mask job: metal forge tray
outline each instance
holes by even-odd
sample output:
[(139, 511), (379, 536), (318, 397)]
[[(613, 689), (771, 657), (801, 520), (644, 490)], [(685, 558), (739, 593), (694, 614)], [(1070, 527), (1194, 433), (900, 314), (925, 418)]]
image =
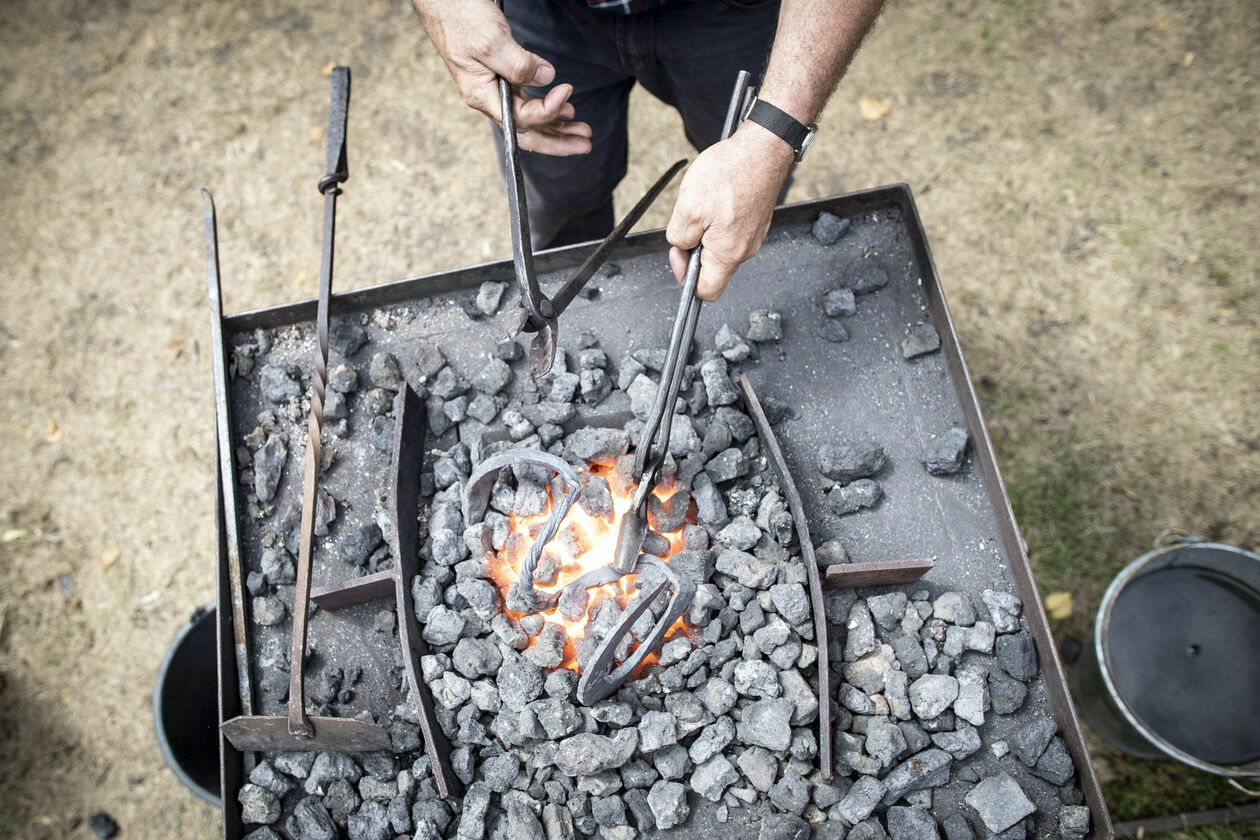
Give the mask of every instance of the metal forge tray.
[[(986, 745), (1037, 715), (1052, 715), (1068, 745), (1091, 816), (1091, 838), (1110, 840), (1113, 831), (1041, 602), (913, 199), (907, 185), (895, 185), (778, 208), (761, 253), (744, 265), (723, 299), (704, 308), (695, 345), (708, 348), (724, 322), (742, 333), (750, 310), (772, 308), (783, 314), (784, 338), (780, 346), (762, 345), (760, 360), (741, 365), (760, 395), (779, 398), (796, 411), (775, 429), (804, 501), (816, 544), (840, 537), (855, 562), (935, 557), (935, 566), (920, 582), (904, 588), (966, 591), (978, 605), (983, 589), (1016, 590), (1036, 645), (1040, 666), (1023, 709), (1011, 716), (991, 715), (982, 728)], [(512, 282), (512, 263), (506, 260), (389, 283), (333, 296), (333, 319), (382, 309), (397, 316), (394, 330), (365, 320), (373, 351), (386, 350), (404, 360), (407, 340), (423, 337), (439, 343), (452, 366), (467, 377), (481, 368), (499, 336), (498, 319), (470, 320), (459, 303), (486, 280)], [(612, 361), (633, 348), (664, 347), (677, 301), (677, 287), (665, 259), (668, 247), (661, 229), (630, 236), (613, 256), (622, 273), (593, 280), (601, 291), (594, 300), (577, 299), (561, 319), (560, 346), (576, 347), (579, 332), (591, 328)], [(837, 518), (822, 504), (827, 483), (816, 470), (815, 451), (836, 434), (871, 437), (884, 446), (889, 462), (879, 480), (886, 496), (875, 509)], [(877, 256), (891, 278), (887, 288), (859, 298), (859, 314), (844, 320), (852, 338), (838, 345), (818, 338), (821, 292), (835, 285), (848, 263), (860, 256)], [(293, 328), (309, 339), (313, 333), (314, 299), (221, 318), (223, 359), (256, 329)], [(238, 712), (224, 526), (219, 517), (219, 683), (221, 720)], [(928, 475), (918, 462), (927, 441), (952, 425), (965, 425), (972, 439), (966, 469), (946, 479)], [(233, 840), (243, 834), (236, 794), (242, 779), (242, 755), (221, 738), (223, 836)], [(237, 378), (227, 396), (234, 441), (239, 441), (260, 405), (254, 383)], [(552, 287), (587, 255), (590, 244), (539, 253), (536, 262), (545, 287)], [(901, 356), (900, 339), (919, 321), (932, 322), (941, 337), (941, 351), (908, 361)], [(833, 246), (820, 246), (809, 227), (822, 210), (851, 220), (851, 231)], [(956, 779), (936, 791), (937, 816), (962, 809), (966, 785)], [(717, 829), (738, 836), (734, 823), (719, 829), (697, 808), (687, 826), (668, 834), (689, 837)], [(1039, 809), (1038, 836), (1054, 830), (1049, 792), (1029, 790)], [(999, 771), (1012, 756), (999, 760), (986, 749), (967, 760), (983, 776)], [(242, 555), (257, 569), (259, 545), (241, 514)], [(602, 415), (625, 408), (611, 398), (594, 409), (579, 408), (579, 414)], [(443, 439), (425, 441), (429, 450), (455, 442), (454, 428)], [(527, 373), (518, 363), (511, 389), (518, 389)], [(303, 365), (309, 352), (288, 360)]]

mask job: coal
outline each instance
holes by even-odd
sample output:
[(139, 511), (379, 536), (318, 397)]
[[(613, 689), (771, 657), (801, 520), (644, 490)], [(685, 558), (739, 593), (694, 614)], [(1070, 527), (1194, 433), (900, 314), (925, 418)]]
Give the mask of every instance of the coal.
[(580, 733), (560, 741), (555, 760), (560, 771), (570, 776), (591, 776), (604, 771), (616, 769), (629, 759), (638, 743), (638, 732), (634, 729), (622, 729), (611, 737), (590, 733)]
[(394, 392), (399, 391), (404, 381), (398, 361), (391, 353), (378, 353), (373, 356), (369, 368), (369, 377), (374, 387)]
[(285, 438), (281, 433), (270, 434), (263, 446), (255, 453), (253, 461), (254, 473), (254, 491), (260, 500), (266, 502), (274, 498), (288, 454)]
[(274, 765), (271, 761), (264, 760), (255, 766), (254, 770), (250, 772), (249, 779), (251, 783), (265, 789), (277, 797), (282, 797), (295, 788), (295, 784), (282, 773), (277, 771)]
[(484, 782), (478, 781), (468, 787), (463, 798), (460, 818), (457, 831), (459, 837), (465, 840), (480, 840), (485, 836), (486, 830), (485, 820), (490, 801), (491, 791)]
[(650, 753), (678, 742), (677, 721), (674, 715), (664, 711), (649, 711), (644, 714), (638, 725), (639, 750), (644, 753)]
[(811, 230), (816, 240), (823, 246), (833, 245), (850, 230), (851, 220), (823, 211), (811, 226)]
[(98, 812), (88, 817), (88, 824), (89, 828), (97, 838), (101, 838), (101, 840), (108, 840), (118, 835), (119, 831), (119, 825), (107, 812)]
[(487, 281), (481, 284), (475, 299), (475, 305), (485, 316), (492, 316), (496, 314), (506, 288), (506, 283)]
[(835, 320), (827, 319), (822, 322), (816, 329), (816, 333), (819, 338), (830, 343), (842, 343), (850, 340), (850, 331), (840, 322)]
[(294, 808), (293, 816), (288, 823), (289, 832), (297, 840), (337, 840), (339, 832), (332, 817), (318, 796), (309, 796), (300, 800)]
[(975, 833), (963, 815), (954, 813), (949, 815), (943, 820), (942, 825), (947, 840), (975, 840)]
[(739, 775), (729, 760), (723, 754), (717, 754), (704, 763), (696, 767), (690, 779), (690, 786), (692, 790), (713, 802), (719, 801), (727, 788), (739, 781)]
[(802, 584), (798, 583), (781, 583), (770, 586), (770, 595), (776, 611), (791, 625), (798, 625), (808, 621), (811, 616), (812, 611), (809, 599)]
[(732, 481), (747, 474), (749, 466), (747, 458), (740, 449), (732, 447), (721, 452), (711, 458), (705, 465), (705, 471), (714, 483), (720, 484)]
[(624, 430), (611, 428), (584, 427), (567, 436), (564, 445), (564, 457), (570, 461), (583, 461), (595, 463), (609, 462), (626, 453), (629, 447), (629, 437)]
[(995, 652), (1000, 666), (1012, 677), (1025, 683), (1037, 673), (1037, 663), (1035, 647), (1031, 637), (1026, 633), (999, 636), (995, 643)]
[(1047, 748), (1057, 729), (1056, 725), (1051, 718), (1039, 717), (1031, 720), (1014, 730), (1006, 739), (1012, 751), (1026, 766), (1033, 767)]
[[(332, 367), (328, 373), (328, 381), (327, 385), (330, 392), (336, 392), (341, 394), (352, 393), (358, 390), (359, 386), (357, 373), (353, 366), (344, 362)], [(326, 398), (325, 417), (329, 416), (327, 409), (327, 400)], [(330, 397), (331, 393), (325, 396)]]
[(833, 318), (845, 316), (853, 316), (856, 312), (856, 305), (854, 291), (849, 288), (835, 288), (825, 292), (822, 299), (822, 308), (825, 315), (829, 318)]
[(430, 644), (441, 647), (454, 644), (461, 636), (465, 628), (466, 622), (462, 615), (456, 611), (450, 609), (444, 605), (440, 604), (432, 609), (427, 617), (422, 633), (423, 639)]
[(726, 324), (722, 324), (715, 336), (715, 347), (725, 360), (732, 363), (740, 362), (748, 358), (751, 353), (751, 349), (741, 336), (733, 330)]
[(830, 510), (837, 515), (845, 515), (873, 507), (879, 502), (883, 495), (882, 489), (879, 484), (869, 479), (860, 479), (851, 483), (833, 487), (826, 495), (826, 502)]
[(716, 570), (733, 578), (745, 586), (755, 589), (764, 589), (777, 578), (778, 564), (741, 551), (726, 548), (717, 555)]
[(241, 806), (241, 822), (248, 824), (271, 824), (277, 821), (281, 815), (281, 809), (279, 800), (276, 795), (256, 784), (248, 783), (240, 787), (237, 798)]
[(700, 365), (700, 373), (706, 393), (709, 406), (715, 407), (733, 404), (739, 400), (739, 392), (732, 382), (728, 374), (726, 359), (720, 358), (714, 358), (706, 361)]
[(282, 622), (287, 614), (287, 609), (283, 601), (273, 595), (254, 597), (251, 601), (251, 615), (254, 623), (260, 626), (273, 626)]
[(969, 599), (965, 594), (953, 591), (948, 591), (941, 594), (933, 604), (933, 616), (949, 623), (965, 626), (974, 624), (976, 617), (976, 612)]
[(935, 327), (928, 323), (920, 323), (911, 327), (907, 335), (901, 342), (902, 355), (908, 360), (937, 351), (940, 347), (940, 339)]
[(883, 782), (873, 776), (860, 776), (836, 807), (840, 816), (850, 823), (856, 825), (871, 815), (887, 793), (887, 787)]
[(510, 368), (506, 362), (497, 358), (493, 358), (473, 377), (472, 386), (481, 393), (490, 396), (497, 394), (510, 382), (512, 374)]
[(681, 825), (687, 820), (690, 810), (687, 800), (685, 787), (676, 781), (659, 780), (653, 785), (646, 798), (658, 829), (665, 830)]
[(762, 747), (774, 751), (786, 750), (791, 742), (790, 720), (795, 708), (792, 702), (785, 698), (767, 698), (753, 702), (745, 708), (737, 727), (738, 738), (745, 744)]
[(1088, 834), (1090, 825), (1090, 812), (1088, 806), (1082, 805), (1069, 805), (1061, 806), (1058, 813), (1058, 832), (1061, 840), (1081, 840)]
[(921, 459), (926, 470), (932, 475), (941, 476), (955, 474), (963, 467), (969, 439), (967, 431), (960, 427), (952, 427), (928, 444)]
[(1071, 779), (1074, 773), (1074, 765), (1066, 744), (1062, 738), (1055, 736), (1030, 771), (1035, 775), (1057, 785), (1064, 785)]
[(965, 797), (965, 802), (975, 810), (989, 831), (996, 833), (1005, 831), (1036, 810), (1034, 805), (1010, 774), (1002, 773), (985, 779), (975, 786)]
[(1011, 633), (1019, 630), (1019, 617), (1022, 611), (1022, 604), (1018, 598), (1012, 594), (993, 590), (983, 590), (981, 597), (985, 605), (989, 610), (995, 629), (997, 633)]
[(782, 317), (779, 312), (772, 310), (756, 310), (749, 313), (749, 326), (746, 335), (748, 340), (757, 343), (779, 342), (783, 338), (782, 325)]
[(875, 259), (860, 258), (852, 262), (844, 272), (842, 282), (845, 287), (851, 289), (857, 294), (865, 294), (873, 292), (887, 285), (889, 281), (888, 273)]
[(818, 468), (823, 475), (835, 481), (846, 482), (874, 476), (885, 466), (886, 459), (883, 447), (873, 441), (865, 440), (855, 440), (821, 445), (818, 454)]
[(258, 377), (259, 390), (263, 398), (271, 403), (280, 404), (301, 396), (301, 386), (285, 368), (275, 365), (266, 365), (260, 371)]

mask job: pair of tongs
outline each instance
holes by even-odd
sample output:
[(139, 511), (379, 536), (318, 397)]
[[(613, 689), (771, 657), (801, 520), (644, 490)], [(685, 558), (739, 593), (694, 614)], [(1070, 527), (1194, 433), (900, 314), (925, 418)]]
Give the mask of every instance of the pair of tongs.
[[(614, 558), (614, 568), (625, 575), (635, 568), (642, 553), (657, 554), (652, 549), (666, 542), (662, 536), (648, 529), (647, 502), (657, 486), (668, 451), (674, 409), (691, 349), (702, 302), (695, 294), (701, 263), (702, 246), (697, 244), (691, 252), (665, 362), (653, 405), (638, 440), (633, 477), (638, 484), (631, 508), (622, 517)], [(750, 73), (740, 70), (730, 101), (721, 137), (727, 140), (737, 126), (750, 90)]]
[[(535, 270), (529, 227), (524, 181), (515, 124), (511, 83), (499, 75), (498, 80), (504, 153), (505, 181), (507, 186), (509, 214), (513, 246), (513, 261), (520, 302), (515, 318), (509, 317), (508, 341), (514, 339), (522, 332), (535, 332), (529, 355), (532, 371), (537, 376), (548, 373), (554, 361), (557, 343), (558, 318), (680, 169), (687, 163), (681, 159), (661, 176), (618, 225), (603, 240), (552, 298), (544, 294), (539, 285)], [(504, 0), (496, 0), (496, 4), (502, 10)]]

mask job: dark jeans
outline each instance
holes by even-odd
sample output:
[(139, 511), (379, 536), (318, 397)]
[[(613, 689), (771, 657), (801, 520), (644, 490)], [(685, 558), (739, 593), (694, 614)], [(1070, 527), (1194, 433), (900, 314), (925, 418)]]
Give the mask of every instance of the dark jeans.
[[(660, 100), (680, 111), (688, 141), (701, 151), (719, 139), (732, 86), (739, 70), (749, 70), (758, 85), (772, 45), (779, 10), (778, 1), (744, 9), (718, 0), (680, 0), (640, 13), (628, 15), (588, 8), (584, 0), (510, 0), (505, 4), (514, 37), (527, 49), (541, 55), (556, 67), (556, 83), (572, 83), (576, 119), (592, 125), (592, 151), (585, 155), (557, 157), (522, 151), (532, 244), (536, 250), (604, 237), (614, 226), (613, 191), (626, 172), (628, 159), (627, 118), (629, 94), (636, 81)], [(531, 88), (529, 92), (542, 97), (547, 88)]]

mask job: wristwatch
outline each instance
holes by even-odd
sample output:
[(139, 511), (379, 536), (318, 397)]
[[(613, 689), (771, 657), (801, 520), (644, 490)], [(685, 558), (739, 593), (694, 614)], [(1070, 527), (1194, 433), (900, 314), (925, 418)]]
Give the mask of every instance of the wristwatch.
[(744, 116), (745, 119), (753, 121), (775, 134), (789, 144), (795, 152), (795, 161), (800, 162), (811, 143), (817, 131), (817, 124), (804, 125), (778, 107), (760, 98), (754, 98)]

